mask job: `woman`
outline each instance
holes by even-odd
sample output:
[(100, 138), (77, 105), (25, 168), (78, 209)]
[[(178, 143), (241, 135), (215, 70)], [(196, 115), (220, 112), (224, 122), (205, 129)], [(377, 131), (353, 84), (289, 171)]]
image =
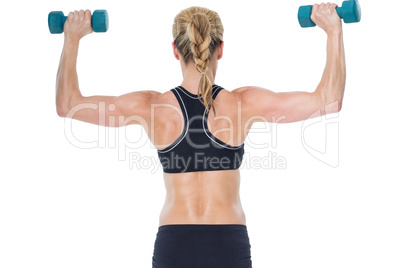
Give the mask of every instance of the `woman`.
[[(217, 13), (203, 7), (191, 7), (183, 10), (174, 18), (172, 44), (174, 56), (180, 63), (184, 77), (181, 85), (163, 93), (152, 91), (139, 91), (116, 97), (110, 96), (97, 96), (83, 97), (79, 90), (76, 65), (79, 40), (85, 35), (93, 32), (91, 25), (91, 14), (89, 10), (70, 12), (64, 26), (65, 40), (57, 76), (57, 90), (56, 99), (57, 111), (60, 116), (107, 126), (124, 126), (130, 124), (142, 124), (157, 150), (163, 169), (167, 195), (160, 217), (160, 224), (156, 239), (152, 264), (156, 268), (175, 267), (217, 267), (244, 268), (252, 266), (250, 246), (245, 217), (239, 195), (240, 174), (239, 169), (244, 151), (244, 141), (253, 122), (292, 122), (306, 119), (319, 110), (321, 115), (340, 111), (345, 85), (345, 65), (341, 22), (335, 10), (336, 4), (313, 5), (312, 20), (327, 33), (327, 61), (321, 81), (313, 93), (301, 92), (277, 93), (258, 87), (242, 87), (230, 91), (216, 84), (215, 79), (218, 63), (223, 53), (223, 26)], [(71, 109), (89, 103), (92, 109)], [(99, 120), (99, 113), (106, 113), (106, 120)]]

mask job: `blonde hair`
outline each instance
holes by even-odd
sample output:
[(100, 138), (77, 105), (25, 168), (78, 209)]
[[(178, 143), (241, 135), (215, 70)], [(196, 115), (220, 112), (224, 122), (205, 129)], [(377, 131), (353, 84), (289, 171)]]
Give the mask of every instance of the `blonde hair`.
[(186, 64), (191, 60), (195, 63), (196, 69), (202, 74), (201, 77), (198, 88), (198, 98), (206, 108), (207, 112), (212, 108), (215, 114), (215, 109), (213, 105), (212, 92), (212, 83), (205, 73), (208, 68), (210, 58), (223, 39), (223, 35), (224, 29), (218, 13), (203, 7), (194, 6), (183, 10), (176, 15), (172, 29), (174, 41)]

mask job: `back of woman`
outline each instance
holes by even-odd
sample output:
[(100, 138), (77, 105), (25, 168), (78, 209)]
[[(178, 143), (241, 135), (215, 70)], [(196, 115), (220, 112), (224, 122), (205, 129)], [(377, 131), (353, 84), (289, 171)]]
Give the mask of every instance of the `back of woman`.
[[(175, 17), (172, 29), (173, 39), (172, 46), (174, 56), (180, 63), (184, 80), (163, 93), (156, 91), (138, 91), (119, 96), (82, 96), (78, 84), (76, 65), (79, 39), (92, 31), (89, 10), (70, 13), (64, 26), (65, 42), (58, 73), (56, 102), (58, 115), (100, 125), (121, 127), (131, 124), (139, 124), (143, 126), (156, 149), (162, 167), (166, 191), (166, 199), (160, 215), (152, 262), (154, 268), (206, 267), (211, 268), (252, 268), (251, 247), (248, 235), (245, 216), (239, 196), (240, 170), (245, 150), (244, 142), (248, 132), (254, 122), (291, 122), (339, 111), (342, 103), (345, 81), (345, 69), (341, 21), (335, 10), (336, 4), (313, 5), (312, 20), (328, 33), (327, 62), (321, 81), (313, 93), (303, 92), (276, 93), (260, 87), (243, 87), (235, 89), (227, 89), (215, 81), (219, 61), (223, 55), (223, 26), (219, 15), (214, 11), (200, 7), (191, 7), (183, 10)], [(90, 104), (91, 109), (75, 109), (84, 103)], [(99, 113), (105, 114), (106, 120), (100, 120)]]

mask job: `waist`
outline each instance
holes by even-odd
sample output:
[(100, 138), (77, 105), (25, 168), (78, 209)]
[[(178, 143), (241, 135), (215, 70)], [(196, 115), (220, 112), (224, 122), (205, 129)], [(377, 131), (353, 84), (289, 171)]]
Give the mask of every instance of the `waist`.
[(164, 206), (161, 212), (159, 220), (159, 226), (176, 225), (230, 225), (246, 225), (246, 220), (244, 212), (240, 206), (236, 209), (232, 208), (224, 208), (212, 209), (208, 211), (201, 215), (197, 214), (198, 213), (191, 210), (176, 209), (178, 208)]
[(196, 230), (197, 231), (216, 230), (220, 231), (221, 230), (235, 230), (246, 231), (247, 233), (247, 226), (244, 224), (169, 224), (167, 225), (163, 225), (159, 226), (158, 231), (172, 230), (177, 231), (175, 230), (186, 231), (192, 231)]

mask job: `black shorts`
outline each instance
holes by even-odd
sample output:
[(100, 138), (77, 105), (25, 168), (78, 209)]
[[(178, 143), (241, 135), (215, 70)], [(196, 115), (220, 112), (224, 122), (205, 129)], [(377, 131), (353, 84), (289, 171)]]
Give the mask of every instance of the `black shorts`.
[(246, 225), (234, 224), (219, 224), (215, 225), (199, 224), (180, 224), (176, 225), (164, 225), (159, 227), (155, 242), (152, 263), (152, 268), (252, 268), (251, 253), (251, 248)]

